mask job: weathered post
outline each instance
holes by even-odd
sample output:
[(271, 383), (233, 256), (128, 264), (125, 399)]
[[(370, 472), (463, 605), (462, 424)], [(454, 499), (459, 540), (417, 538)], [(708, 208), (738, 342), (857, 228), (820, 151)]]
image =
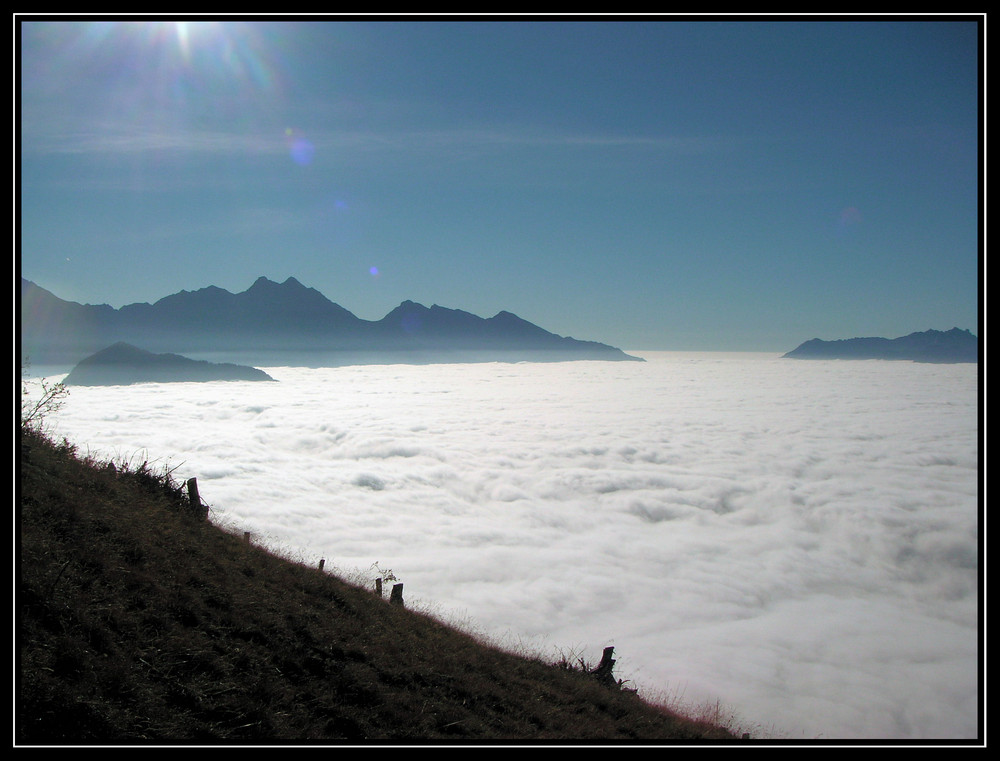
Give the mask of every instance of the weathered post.
[(612, 687), (619, 686), (611, 672), (616, 661), (612, 657), (614, 651), (614, 647), (605, 647), (602, 655), (602, 659), (598, 666), (591, 674), (601, 683), (607, 686)]
[(324, 567), (325, 563), (325, 558), (321, 558), (318, 566), (320, 571), (322, 571)]
[(375, 588), (376, 594), (380, 597), (382, 597), (382, 578), (380, 577), (375, 579)]
[(192, 477), (187, 482), (190, 504), (193, 511), (196, 515), (203, 517), (207, 515), (207, 511), (203, 509), (200, 498), (196, 478)]
[(393, 585), (390, 595), (390, 603), (397, 604), (401, 606), (404, 606), (403, 593), (403, 583), (398, 583)]
[(251, 541), (251, 532), (249, 531), (244, 531), (244, 541), (248, 543)]

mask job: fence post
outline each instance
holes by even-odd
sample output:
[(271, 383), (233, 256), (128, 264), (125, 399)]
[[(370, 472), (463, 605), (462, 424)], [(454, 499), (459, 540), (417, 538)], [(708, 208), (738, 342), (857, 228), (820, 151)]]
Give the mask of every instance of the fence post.
[(207, 510), (203, 510), (198, 490), (197, 482), (196, 478), (192, 477), (187, 482), (190, 504), (193, 511), (199, 516), (204, 517), (207, 515)]
[(607, 647), (603, 649), (602, 659), (597, 668), (591, 673), (598, 681), (607, 686), (613, 687), (618, 685), (612, 674), (613, 667), (616, 661), (612, 657), (614, 651), (614, 647)]
[(382, 578), (380, 577), (375, 579), (375, 588), (376, 594), (380, 597), (382, 597)]
[(325, 563), (325, 559), (321, 558), (319, 562), (319, 570), (322, 571), (324, 567)]
[(404, 606), (403, 593), (403, 583), (393, 584), (390, 596), (390, 603), (397, 604), (401, 606)]

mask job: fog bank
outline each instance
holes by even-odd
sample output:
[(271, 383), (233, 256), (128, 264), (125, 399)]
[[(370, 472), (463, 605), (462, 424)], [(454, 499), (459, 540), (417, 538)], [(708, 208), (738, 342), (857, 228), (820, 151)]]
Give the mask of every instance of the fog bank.
[(49, 418), (53, 431), (99, 457), (163, 463), (180, 479), (196, 476), (213, 520), (253, 532), (256, 538), (339, 569), (391, 568), (404, 583), (408, 604), (429, 606), (443, 617), (539, 651), (580, 651), (596, 661), (605, 645), (615, 645), (618, 677), (691, 703), (722, 701), (746, 726), (759, 725), (789, 739), (971, 738), (977, 733), (979, 526), (977, 366), (874, 361), (791, 361), (772, 355), (639, 352), (648, 362), (262, 368), (279, 383), (184, 383), (72, 389), (63, 409)]

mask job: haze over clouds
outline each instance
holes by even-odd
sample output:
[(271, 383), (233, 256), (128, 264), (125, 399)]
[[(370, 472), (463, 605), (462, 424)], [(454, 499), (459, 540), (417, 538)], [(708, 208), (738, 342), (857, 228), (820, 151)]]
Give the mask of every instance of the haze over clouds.
[(978, 366), (871, 361), (791, 361), (765, 355), (646, 353), (647, 363), (493, 364), (264, 369), (279, 383), (167, 384), (72, 389), (64, 408), (49, 420), (55, 431), (94, 455), (175, 465), (177, 478), (196, 476), (214, 520), (338, 569), (366, 571), (377, 561), (404, 581), (407, 601), (484, 633), (546, 652), (582, 650), (595, 659), (606, 644), (616, 646), (618, 676), (692, 703), (720, 700), (743, 720), (790, 738), (974, 738), (977, 732), (978, 604)]

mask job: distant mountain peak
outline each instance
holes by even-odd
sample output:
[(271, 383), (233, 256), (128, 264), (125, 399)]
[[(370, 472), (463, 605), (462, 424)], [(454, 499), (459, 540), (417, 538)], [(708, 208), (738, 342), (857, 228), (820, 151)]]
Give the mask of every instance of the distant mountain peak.
[(261, 290), (272, 290), (281, 286), (280, 284), (264, 276), (259, 276), (246, 292), (251, 292)]
[(869, 359), (906, 360), (918, 362), (949, 363), (978, 362), (978, 339), (968, 330), (955, 327), (947, 331), (931, 330), (916, 332), (894, 339), (878, 337), (860, 337), (828, 341), (817, 338), (810, 339), (784, 355), (785, 358), (802, 359)]
[(365, 362), (391, 355), (395, 361), (489, 361), (562, 361), (576, 359), (639, 360), (610, 345), (561, 337), (505, 311), (488, 320), (466, 311), (406, 300), (379, 321), (362, 320), (291, 276), (281, 284), (260, 275), (247, 290), (235, 294), (216, 286), (171, 294), (152, 304), (129, 304), (117, 310), (107, 306), (99, 308), (64, 301), (24, 280), (22, 284), (21, 323), (22, 344), (30, 357), (74, 357), (73, 361), (119, 341), (161, 352), (249, 352), (254, 358), (279, 352), (284, 362), (289, 351), (312, 354), (316, 360), (335, 364)]
[(260, 276), (254, 281), (249, 290), (256, 288), (286, 288), (307, 289), (304, 285), (294, 277), (290, 276), (284, 281), (280, 283), (272, 280), (264, 276)]

